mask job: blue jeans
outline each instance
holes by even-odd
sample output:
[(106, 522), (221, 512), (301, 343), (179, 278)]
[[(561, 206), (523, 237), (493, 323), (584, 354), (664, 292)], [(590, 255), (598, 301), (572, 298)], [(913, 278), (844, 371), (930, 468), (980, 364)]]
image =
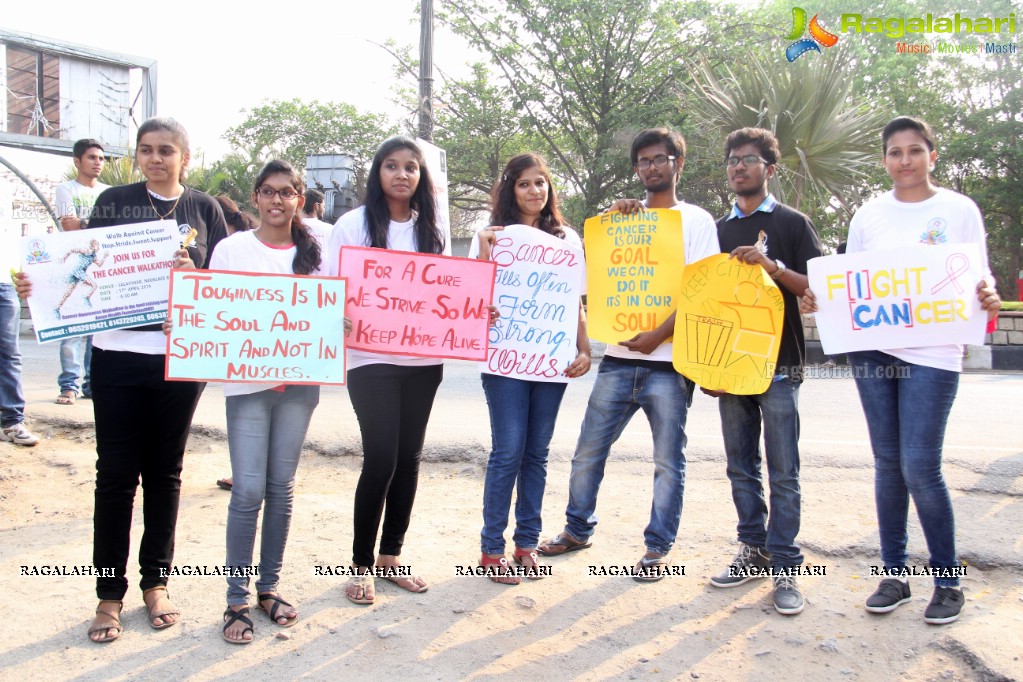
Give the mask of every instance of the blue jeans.
[[(59, 391), (71, 390), (77, 394), (81, 393), (87, 397), (91, 396), (90, 383), (90, 369), (92, 350), (92, 335), (84, 337), (74, 337), (61, 340), (59, 352), (60, 356), (61, 372), (58, 378)], [(81, 378), (81, 386), (78, 385)]]
[(14, 286), (10, 284), (0, 284), (0, 425), (4, 428), (11, 427), (23, 422), (25, 402), (21, 382), (21, 358), (19, 345), (20, 315), (21, 308)]
[(692, 383), (674, 370), (670, 362), (650, 362), (635, 364), (606, 355), (601, 362), (588, 403), (571, 468), (565, 530), (575, 538), (585, 540), (591, 536), (598, 520), (595, 514), (598, 493), (610, 449), (636, 412), (642, 408), (650, 423), (653, 439), (654, 482), (650, 521), (644, 532), (646, 549), (657, 554), (668, 554), (675, 540), (681, 516), (685, 477), (685, 424), (692, 397)]
[[(758, 547), (766, 547), (771, 554), (772, 566), (782, 568), (802, 565), (803, 557), (795, 542), (800, 526), (800, 508), (799, 459), (798, 442), (800, 426), (798, 410), (799, 382), (786, 378), (773, 382), (765, 393), (758, 395), (723, 395), (718, 400), (727, 464), (727, 472), (738, 517), (737, 531), (739, 542)], [(761, 430), (764, 438), (764, 454), (767, 464), (770, 492), (770, 515), (765, 498), (761, 470)]]
[[(227, 566), (245, 570), (251, 565), (259, 511), (265, 499), (261, 539), (259, 573), (256, 583), (257, 593), (276, 592), (292, 514), (295, 475), (311, 417), (319, 399), (319, 386), (290, 386), (283, 392), (267, 390), (252, 394), (226, 397), (228, 437), (233, 481), (227, 519)], [(227, 604), (242, 605), (247, 604), (249, 578), (243, 574), (228, 577)]]
[[(943, 440), (948, 417), (957, 392), (959, 373), (908, 363), (880, 351), (867, 351), (848, 354), (868, 426), (875, 463), (875, 495), (882, 559), (887, 569), (904, 568), (907, 562), (907, 522), (909, 498), (913, 499), (930, 554), (929, 566), (936, 568), (958, 569), (960, 565), (955, 548), (954, 514), (950, 495), (941, 470)], [(960, 583), (958, 577), (935, 576), (935, 586), (956, 587)]]
[(504, 531), (507, 525), (513, 486), (518, 490), (515, 509), (516, 527), (513, 540), (516, 547), (533, 549), (537, 546), (541, 529), (541, 511), (546, 482), (548, 451), (559, 409), (567, 384), (561, 383), (530, 381), (483, 373), (481, 378), (489, 409), (492, 438), (492, 449), (486, 471), (483, 506), (484, 525), (481, 534), (481, 552), (489, 554), (503, 554), (505, 550)]

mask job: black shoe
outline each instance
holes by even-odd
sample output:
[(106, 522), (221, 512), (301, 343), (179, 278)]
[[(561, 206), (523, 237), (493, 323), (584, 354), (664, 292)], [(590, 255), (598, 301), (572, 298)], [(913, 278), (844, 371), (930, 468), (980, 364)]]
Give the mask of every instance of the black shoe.
[(756, 547), (741, 543), (740, 549), (727, 569), (723, 572), (710, 579), (711, 584), (716, 587), (725, 588), (738, 586), (756, 578), (767, 578), (770, 574), (770, 555), (763, 547)]
[(802, 612), (804, 608), (804, 599), (796, 584), (795, 577), (784, 575), (774, 577), (774, 584), (773, 601), (776, 611), (784, 615), (796, 615)]
[(929, 624), (947, 624), (957, 620), (965, 601), (963, 593), (959, 588), (947, 587), (935, 587), (931, 600), (924, 613), (924, 621)]
[(888, 613), (905, 603), (911, 601), (911, 593), (908, 583), (895, 578), (886, 578), (881, 581), (877, 589), (865, 602), (865, 609), (872, 613)]

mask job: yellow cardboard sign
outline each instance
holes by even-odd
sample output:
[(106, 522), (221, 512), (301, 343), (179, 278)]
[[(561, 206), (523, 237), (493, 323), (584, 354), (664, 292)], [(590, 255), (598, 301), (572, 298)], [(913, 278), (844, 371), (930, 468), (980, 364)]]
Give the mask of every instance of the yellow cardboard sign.
[(646, 209), (629, 215), (618, 212), (605, 213), (588, 219), (584, 227), (584, 239), (587, 261), (587, 308), (589, 337), (616, 345), (642, 332), (653, 330), (665, 321), (675, 309), (680, 280), (684, 269), (684, 246), (680, 211), (671, 209)]
[(707, 390), (723, 390), (734, 395), (755, 395), (767, 391), (773, 378), (784, 322), (784, 303), (781, 292), (762, 267), (744, 264), (724, 254), (716, 254), (686, 267), (683, 275), (674, 330), (673, 363), (676, 370)]

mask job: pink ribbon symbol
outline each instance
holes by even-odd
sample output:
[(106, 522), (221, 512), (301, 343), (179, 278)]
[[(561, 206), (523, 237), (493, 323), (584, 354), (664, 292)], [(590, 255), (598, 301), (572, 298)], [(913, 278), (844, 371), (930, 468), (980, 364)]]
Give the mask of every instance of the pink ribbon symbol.
[(957, 281), (959, 277), (967, 272), (969, 268), (969, 260), (963, 253), (955, 253), (948, 257), (946, 263), (946, 271), (948, 276), (935, 285), (931, 290), (932, 295), (936, 294), (942, 289), (951, 283), (958, 294), (962, 294), (964, 291), (963, 287)]

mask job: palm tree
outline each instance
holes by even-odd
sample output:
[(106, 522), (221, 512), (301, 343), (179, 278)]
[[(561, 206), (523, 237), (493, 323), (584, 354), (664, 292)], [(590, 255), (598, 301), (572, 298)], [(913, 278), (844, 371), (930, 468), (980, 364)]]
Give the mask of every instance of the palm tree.
[(103, 183), (111, 186), (115, 186), (139, 182), (145, 179), (142, 175), (134, 161), (134, 155), (127, 157), (120, 157), (108, 159), (101, 172), (98, 180)]
[(695, 76), (696, 115), (705, 129), (716, 131), (723, 138), (728, 133), (741, 127), (758, 127), (771, 130), (778, 139), (782, 157), (769, 189), (778, 199), (810, 215), (818, 224), (830, 222), (824, 215), (828, 207), (842, 208), (848, 217), (861, 200), (869, 169), (877, 165), (879, 156), (877, 144), (884, 117), (864, 102), (857, 102), (851, 95), (852, 83), (851, 68), (841, 56), (831, 51), (792, 63), (752, 60), (734, 69), (724, 66), (717, 73), (705, 62)]

